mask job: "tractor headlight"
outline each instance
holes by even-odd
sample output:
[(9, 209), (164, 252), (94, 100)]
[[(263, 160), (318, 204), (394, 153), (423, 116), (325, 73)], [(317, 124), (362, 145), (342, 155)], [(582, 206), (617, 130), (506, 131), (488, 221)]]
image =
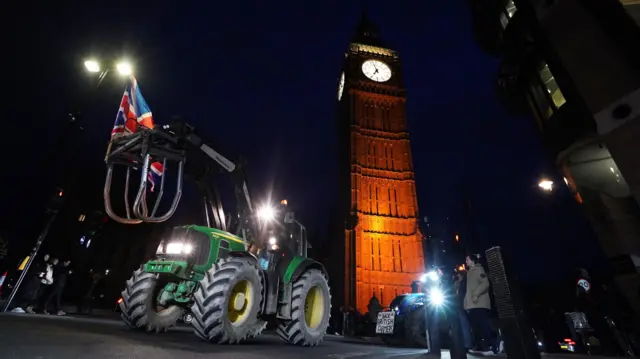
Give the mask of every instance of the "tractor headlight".
[(443, 291), (438, 287), (434, 287), (430, 289), (428, 296), (429, 304), (430, 304), (434, 306), (439, 306), (443, 305), (445, 301), (445, 297)]
[(183, 241), (177, 241), (173, 242), (169, 242), (166, 246), (165, 254), (189, 254), (192, 252), (193, 248), (191, 244), (182, 242)]
[(267, 222), (271, 221), (275, 219), (275, 209), (268, 205), (266, 205), (258, 209), (257, 214), (258, 218), (266, 222)]

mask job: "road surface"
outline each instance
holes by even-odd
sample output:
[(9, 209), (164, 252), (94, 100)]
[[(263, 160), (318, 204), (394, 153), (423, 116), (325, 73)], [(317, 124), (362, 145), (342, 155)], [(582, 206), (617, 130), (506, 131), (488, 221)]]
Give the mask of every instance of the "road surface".
[(193, 335), (188, 327), (178, 328), (167, 333), (157, 334), (149, 334), (130, 330), (118, 321), (105, 319), (81, 318), (20, 314), (1, 314), (0, 319), (0, 358), (7, 359), (138, 359), (174, 359), (196, 359), (200, 358), (243, 359), (295, 358), (314, 359), (318, 358), (335, 359), (415, 359), (422, 355), (423, 351), (413, 349), (391, 348), (363, 343), (348, 341), (342, 338), (329, 336), (318, 348), (300, 348), (283, 343), (275, 335), (267, 333), (251, 341), (238, 345), (214, 345), (203, 342)]

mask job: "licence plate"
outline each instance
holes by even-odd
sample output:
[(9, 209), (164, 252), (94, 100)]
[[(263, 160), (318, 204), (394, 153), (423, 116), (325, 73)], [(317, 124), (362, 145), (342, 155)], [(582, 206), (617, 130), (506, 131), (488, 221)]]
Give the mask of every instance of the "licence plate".
[(392, 310), (387, 312), (381, 312), (378, 314), (376, 326), (376, 334), (393, 334), (395, 319), (395, 314)]

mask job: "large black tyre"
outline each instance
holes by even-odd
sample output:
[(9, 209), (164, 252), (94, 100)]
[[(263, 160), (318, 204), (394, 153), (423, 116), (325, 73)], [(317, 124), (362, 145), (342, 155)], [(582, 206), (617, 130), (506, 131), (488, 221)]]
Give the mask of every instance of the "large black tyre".
[(225, 344), (233, 344), (259, 335), (267, 324), (257, 318), (263, 301), (262, 291), (263, 287), (262, 279), (255, 261), (247, 258), (232, 258), (222, 259), (206, 272), (204, 278), (199, 282), (199, 287), (194, 296), (194, 304), (191, 309), (194, 317), (192, 324), (195, 334), (202, 339), (212, 343)]
[(406, 342), (408, 346), (413, 347), (418, 347), (423, 348), (427, 346), (425, 315), (423, 307), (418, 307), (408, 313), (405, 319), (405, 328)]
[(281, 339), (291, 344), (308, 347), (318, 345), (323, 339), (329, 324), (331, 308), (331, 295), (327, 279), (321, 271), (316, 269), (309, 269), (301, 275), (298, 279), (294, 281), (292, 287), (291, 320), (279, 320), (278, 325), (277, 332)]
[(157, 310), (160, 308), (156, 303), (156, 296), (161, 288), (158, 288), (158, 275), (145, 272), (141, 269), (137, 269), (126, 283), (126, 288), (121, 292), (123, 301), (119, 304), (121, 311), (121, 318), (127, 325), (133, 328), (144, 330), (148, 332), (163, 332), (176, 324), (179, 319), (183, 316), (184, 312), (183, 308), (176, 306), (171, 306)]

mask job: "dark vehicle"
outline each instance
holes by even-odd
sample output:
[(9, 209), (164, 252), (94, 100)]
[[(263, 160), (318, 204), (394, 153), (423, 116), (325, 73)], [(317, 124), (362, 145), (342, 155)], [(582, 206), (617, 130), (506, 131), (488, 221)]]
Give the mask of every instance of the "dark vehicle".
[(427, 343), (426, 337), (425, 320), (425, 310), (424, 308), (426, 297), (424, 293), (413, 293), (411, 294), (404, 294), (397, 297), (390, 303), (390, 307), (381, 312), (378, 316), (378, 321), (376, 327), (376, 333), (380, 335), (382, 340), (385, 344), (392, 345), (419, 347), (426, 347)]

